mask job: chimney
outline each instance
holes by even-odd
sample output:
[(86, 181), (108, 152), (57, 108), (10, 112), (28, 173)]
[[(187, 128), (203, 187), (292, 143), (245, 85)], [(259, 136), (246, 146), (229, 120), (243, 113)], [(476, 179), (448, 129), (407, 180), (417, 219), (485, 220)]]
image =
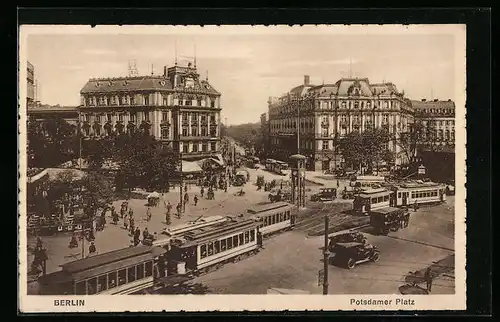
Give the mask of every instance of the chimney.
[(426, 99), (424, 98), (423, 97), (421, 101), (423, 102), (426, 102)]
[(167, 75), (167, 66), (164, 66), (164, 75), (162, 76), (166, 77)]
[(437, 97), (435, 100), (434, 98), (434, 102), (438, 102), (438, 101)]
[(309, 85), (310, 79), (309, 75), (305, 75), (304, 78), (304, 85)]
[(451, 102), (451, 99), (448, 99), (448, 102)]

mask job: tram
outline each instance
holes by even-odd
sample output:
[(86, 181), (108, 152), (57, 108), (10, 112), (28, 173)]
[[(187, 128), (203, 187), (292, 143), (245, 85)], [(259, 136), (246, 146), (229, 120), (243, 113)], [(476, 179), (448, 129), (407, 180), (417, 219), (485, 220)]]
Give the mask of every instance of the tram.
[(41, 295), (98, 295), (131, 294), (153, 286), (155, 278), (160, 276), (159, 272), (158, 259), (166, 253), (166, 250), (160, 247), (146, 246), (136, 246), (117, 250), (78, 260), (61, 265), (62, 270), (42, 276), (37, 281), (40, 288)]
[(357, 195), (355, 196), (353, 204), (353, 211), (364, 214), (368, 214), (372, 211), (388, 207), (394, 203), (394, 192), (383, 188), (378, 188), (376, 189), (367, 189), (362, 191)]
[(295, 205), (290, 204), (286, 202), (276, 202), (268, 204), (255, 206), (247, 210), (248, 213), (253, 215), (252, 219), (258, 222), (259, 231), (262, 235), (264, 237), (280, 232), (292, 229), (295, 226), (296, 214), (297, 209)]
[(268, 171), (284, 176), (288, 176), (290, 173), (289, 165), (285, 162), (277, 160), (271, 159), (266, 159), (265, 164), (265, 169)]
[(168, 274), (191, 275), (201, 275), (217, 269), (229, 262), (236, 262), (248, 256), (256, 254), (259, 250), (261, 243), (261, 238), (258, 233), (258, 225), (254, 220), (250, 219), (243, 220), (233, 219), (233, 220), (213, 226), (201, 228), (187, 232), (183, 237), (173, 239), (171, 242), (171, 250), (167, 253), (168, 269)]
[(398, 185), (393, 188), (396, 194), (396, 198), (395, 198), (397, 206), (406, 206), (425, 204), (441, 203), (446, 201), (446, 185), (432, 182), (412, 182), (410, 183), (403, 183)]
[(356, 179), (350, 181), (350, 186), (353, 187), (364, 189), (369, 188), (371, 188), (375, 186), (380, 186), (385, 182), (385, 178), (380, 176), (358, 176), (354, 178)]
[(277, 161), (273, 159), (266, 159), (265, 164), (265, 169), (268, 171), (272, 171), (270, 172), (274, 171), (275, 166)]

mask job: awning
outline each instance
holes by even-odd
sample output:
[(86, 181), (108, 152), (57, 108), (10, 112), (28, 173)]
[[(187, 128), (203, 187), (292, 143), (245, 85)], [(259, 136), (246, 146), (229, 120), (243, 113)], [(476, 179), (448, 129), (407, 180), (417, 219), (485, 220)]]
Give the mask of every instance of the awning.
[(158, 198), (160, 197), (159, 193), (155, 191), (155, 192), (150, 193), (147, 197), (148, 199), (151, 198)]
[(201, 167), (199, 166), (197, 162), (182, 161), (182, 172), (185, 173), (196, 173), (201, 172), (203, 171)]
[(75, 175), (74, 180), (80, 180), (84, 178), (85, 176), (85, 172), (77, 169), (57, 168), (48, 168), (47, 171), (49, 175), (49, 180), (54, 181), (58, 179), (58, 174), (69, 171), (73, 173)]

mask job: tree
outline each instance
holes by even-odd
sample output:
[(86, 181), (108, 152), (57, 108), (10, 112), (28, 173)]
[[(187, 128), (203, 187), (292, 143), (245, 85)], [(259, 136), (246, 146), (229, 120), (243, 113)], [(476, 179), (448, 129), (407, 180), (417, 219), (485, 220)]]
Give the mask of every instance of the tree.
[(363, 161), (363, 153), (364, 155), (363, 146), (363, 142), (362, 137), (360, 133), (356, 131), (348, 133), (345, 137), (340, 140), (339, 145), (343, 157), (348, 164), (352, 165), (353, 168), (360, 167)]
[(85, 210), (85, 214), (91, 218), (95, 217), (99, 209), (103, 209), (109, 205), (112, 201), (113, 192), (111, 188), (111, 183), (102, 175), (95, 171), (91, 171), (83, 178), (82, 183), (82, 199), (83, 207)]

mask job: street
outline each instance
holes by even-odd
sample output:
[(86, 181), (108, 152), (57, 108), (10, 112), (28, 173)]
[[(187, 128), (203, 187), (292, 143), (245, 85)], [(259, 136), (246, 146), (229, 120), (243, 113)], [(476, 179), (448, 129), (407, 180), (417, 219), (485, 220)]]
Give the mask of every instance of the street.
[[(454, 214), (453, 197), (449, 197), (446, 204), (433, 207), (423, 207), (412, 215), (409, 228), (384, 236), (375, 236), (365, 232), (368, 242), (378, 246), (382, 254), (379, 262), (361, 264), (350, 270), (329, 265), (329, 294), (399, 294), (398, 288), (404, 284), (404, 279), (408, 272), (424, 268), (453, 253), (454, 243)], [(264, 249), (257, 255), (237, 263), (229, 264), (210, 274), (198, 278), (193, 282), (205, 284), (212, 293), (237, 294), (265, 294), (268, 288), (283, 288), (304, 290), (316, 294), (322, 294), (322, 287), (318, 285), (318, 271), (323, 268), (322, 255), (323, 237), (307, 237), (303, 232), (293, 231), (264, 240)], [(433, 294), (454, 294), (454, 281), (449, 275), (440, 277), (433, 283)]]

